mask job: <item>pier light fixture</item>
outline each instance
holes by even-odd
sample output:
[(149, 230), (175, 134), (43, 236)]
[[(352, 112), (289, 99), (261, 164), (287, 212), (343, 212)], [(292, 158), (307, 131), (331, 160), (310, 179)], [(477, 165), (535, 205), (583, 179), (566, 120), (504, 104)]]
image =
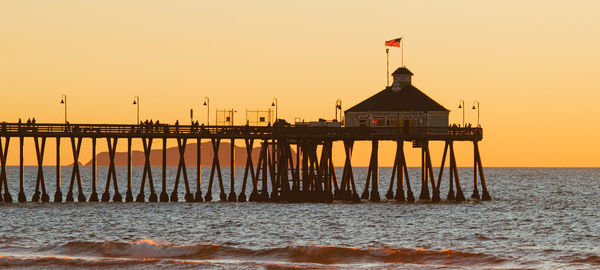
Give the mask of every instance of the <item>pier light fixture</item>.
[(464, 128), (465, 124), (465, 105), (464, 100), (460, 100), (458, 108), (461, 109), (462, 109), (463, 114), (462, 115), (462, 125)]
[(277, 122), (278, 118), (278, 101), (276, 97), (274, 97), (272, 101), (271, 107), (275, 107), (275, 122)]
[(480, 125), (480, 106), (479, 101), (475, 100), (473, 103), (473, 105), (472, 109), (475, 110), (476, 108), (477, 112), (477, 127), (481, 126)]
[(66, 124), (67, 122), (67, 96), (63, 94), (61, 97), (61, 99), (60, 104), (64, 104), (64, 120)]
[(207, 106), (207, 126), (211, 125), (210, 124), (209, 119), (210, 105), (210, 101), (208, 97), (205, 97), (204, 100), (203, 106)]
[(133, 103), (131, 104), (136, 105), (137, 105), (137, 120), (136, 124), (139, 124), (140, 122), (139, 115), (139, 111), (140, 105), (139, 96), (136, 95), (134, 98)]

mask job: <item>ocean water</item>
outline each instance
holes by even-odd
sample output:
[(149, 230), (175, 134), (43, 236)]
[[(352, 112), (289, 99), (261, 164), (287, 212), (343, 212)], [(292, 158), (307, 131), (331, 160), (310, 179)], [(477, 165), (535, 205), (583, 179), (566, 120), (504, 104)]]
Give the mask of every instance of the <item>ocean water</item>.
[[(371, 203), (247, 203), (30, 203), (0, 204), (0, 267), (19, 268), (58, 268), (73, 267), (115, 268), (244, 269), (252, 268), (275, 269), (306, 268), (332, 269), (343, 268), (371, 269), (375, 268), (438, 269), (528, 269), (600, 269), (600, 183), (600, 169), (556, 168), (485, 168), (488, 189), (494, 200), (489, 202), (470, 201), (463, 203), (401, 203), (393, 202)], [(472, 190), (472, 168), (461, 168), (460, 173), (465, 196), (470, 197)], [(26, 167), (26, 198), (31, 199), (35, 183), (37, 167)], [(18, 167), (8, 167), (8, 175), (11, 194), (16, 202), (18, 188)], [(55, 187), (54, 167), (44, 167), (48, 194), (53, 198)], [(380, 168), (380, 194), (384, 199), (392, 168)], [(89, 199), (91, 167), (81, 167), (85, 194)], [(126, 168), (117, 167), (121, 195), (126, 195)], [(420, 191), (418, 168), (411, 168), (411, 182), (415, 196)], [(63, 192), (65, 196), (70, 181), (71, 167), (62, 167)], [(98, 193), (103, 194), (107, 168), (100, 167), (98, 174)], [(354, 168), (360, 192), (367, 172), (366, 168)], [(142, 170), (134, 167), (134, 198), (138, 192)], [(168, 173), (168, 193), (172, 189), (176, 168), (170, 167)], [(156, 190), (160, 192), (160, 168), (154, 168), (153, 174)], [(206, 194), (209, 170), (204, 167), (202, 193)], [(190, 190), (195, 191), (195, 168), (188, 171), (191, 182)], [(237, 168), (236, 183), (238, 192), (244, 168)], [(228, 194), (229, 168), (224, 168), (225, 186)], [(448, 175), (446, 173), (441, 195), (446, 196)], [(180, 182), (179, 197), (183, 201), (184, 185)], [(213, 185), (213, 198), (218, 198), (218, 185)], [(146, 185), (146, 198), (150, 194)]]

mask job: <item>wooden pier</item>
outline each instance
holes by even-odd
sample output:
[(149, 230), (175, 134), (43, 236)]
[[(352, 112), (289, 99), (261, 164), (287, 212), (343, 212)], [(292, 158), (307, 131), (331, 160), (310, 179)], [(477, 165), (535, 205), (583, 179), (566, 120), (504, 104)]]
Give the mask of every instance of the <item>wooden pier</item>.
[[(7, 203), (14, 202), (8, 188), (6, 160), (10, 143), (18, 139), (20, 160), (18, 202), (26, 202), (23, 156), (23, 146), (26, 139), (31, 137), (34, 141), (38, 167), (35, 189), (30, 201), (50, 202), (43, 171), (44, 152), (48, 138), (56, 141), (56, 188), (53, 198), (53, 202), (73, 202), (75, 182), (77, 186), (77, 201), (82, 202), (122, 202), (123, 198), (119, 190), (115, 162), (116, 147), (119, 142), (126, 141), (128, 150), (127, 185), (124, 201), (179, 202), (178, 191), (181, 180), (185, 190), (184, 201), (189, 202), (212, 201), (213, 183), (218, 180), (219, 199), (223, 201), (282, 202), (333, 202), (334, 200), (356, 202), (363, 200), (380, 201), (378, 165), (378, 149), (380, 141), (396, 141), (397, 148), (389, 187), (385, 195), (386, 199), (405, 202), (424, 201), (440, 202), (445, 164), (449, 169), (447, 201), (465, 201), (455, 157), (454, 141), (473, 142), (474, 162), (473, 192), (471, 198), (478, 200), (491, 200), (486, 184), (478, 143), (483, 137), (482, 128), (449, 127), (439, 128), (345, 127), (274, 126), (265, 127), (245, 126), (205, 126), (90, 124), (40, 124), (2, 123), (0, 129), (0, 201)], [(355, 141), (371, 141), (372, 149), (364, 190), (359, 194), (353, 172), (351, 158)], [(409, 177), (404, 150), (405, 141), (421, 149), (421, 182), (419, 196), (415, 198)], [(84, 194), (79, 165), (79, 155), (84, 138), (92, 141), (92, 176), (89, 180), (92, 190), (88, 197)], [(109, 163), (106, 185), (100, 197), (97, 190), (96, 145), (98, 140), (107, 140)], [(132, 144), (133, 139), (142, 141), (145, 159), (139, 192), (134, 200), (131, 158)], [(60, 179), (61, 138), (70, 141), (74, 162), (67, 192), (64, 198)], [(176, 140), (180, 156), (175, 181), (169, 197), (166, 179), (166, 146), (168, 140)], [(236, 140), (243, 140), (248, 151), (242, 186), (235, 189), (234, 144)], [(162, 179), (160, 195), (155, 188), (150, 163), (150, 151), (155, 140), (162, 141)], [(201, 140), (210, 140), (213, 153), (208, 188), (203, 195), (201, 188)], [(231, 142), (230, 193), (226, 195), (218, 153), (222, 139)], [(196, 190), (192, 193), (188, 176), (184, 155), (188, 141), (197, 141)], [(345, 157), (343, 172), (339, 179), (332, 160), (333, 144), (337, 140), (343, 142)], [(429, 148), (431, 141), (446, 142), (436, 180)], [(257, 164), (253, 164), (252, 149), (256, 142), (260, 142), (260, 150)], [(151, 194), (146, 197), (146, 184)]]

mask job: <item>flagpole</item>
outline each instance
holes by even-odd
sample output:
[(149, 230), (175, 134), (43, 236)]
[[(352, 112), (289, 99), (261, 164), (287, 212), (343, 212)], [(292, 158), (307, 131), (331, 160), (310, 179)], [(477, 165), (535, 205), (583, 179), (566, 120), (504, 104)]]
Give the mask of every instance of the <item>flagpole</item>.
[(386, 59), (387, 59), (386, 61), (387, 73), (386, 72), (387, 85), (385, 86), (389, 87), (389, 75), (390, 77), (389, 72), (389, 48), (386, 48)]
[(402, 67), (405, 67), (403, 62), (403, 58), (404, 44), (404, 36), (401, 36), (401, 63)]

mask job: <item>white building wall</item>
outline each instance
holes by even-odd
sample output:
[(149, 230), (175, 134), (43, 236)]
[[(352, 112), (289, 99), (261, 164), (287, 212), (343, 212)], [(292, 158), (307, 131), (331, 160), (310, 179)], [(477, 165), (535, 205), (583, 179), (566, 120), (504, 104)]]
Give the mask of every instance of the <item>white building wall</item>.
[(444, 111), (434, 112), (385, 112), (379, 111), (375, 112), (345, 112), (345, 127), (378, 127), (376, 126), (384, 127), (403, 127), (407, 124), (411, 127), (447, 127), (449, 122), (448, 117), (448, 112)]

